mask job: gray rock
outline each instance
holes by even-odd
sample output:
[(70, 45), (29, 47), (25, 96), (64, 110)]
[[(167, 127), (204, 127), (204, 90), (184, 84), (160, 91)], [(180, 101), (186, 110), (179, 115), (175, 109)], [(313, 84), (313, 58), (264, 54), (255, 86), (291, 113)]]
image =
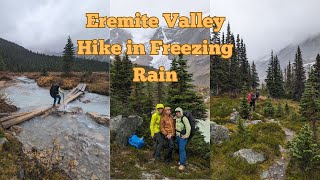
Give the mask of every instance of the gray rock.
[(115, 141), (119, 144), (124, 146), (128, 144), (128, 139), (131, 135), (135, 134), (138, 128), (142, 125), (143, 121), (143, 119), (139, 116), (134, 116), (124, 117), (120, 115), (113, 118), (111, 118), (110, 128), (113, 132), (115, 135)]
[(262, 123), (262, 120), (251, 120), (253, 121), (248, 121), (244, 123), (245, 128), (246, 127), (251, 124), (255, 124), (253, 125), (257, 124)]
[(211, 142), (213, 142), (215, 144), (220, 144), (221, 142), (229, 139), (229, 130), (225, 127), (221, 125), (216, 124), (215, 122), (211, 122), (210, 127), (210, 136)]
[(110, 121), (109, 117), (102, 115), (98, 114), (100, 113), (94, 112), (87, 112), (88, 115), (92, 118), (98, 123), (104, 125), (109, 126), (109, 121)]
[(244, 159), (250, 164), (254, 164), (265, 161), (265, 156), (264, 158), (263, 154), (257, 152), (251, 149), (242, 149), (238, 151), (233, 154), (234, 157), (240, 157)]
[(234, 107), (233, 110), (233, 111), (230, 115), (230, 119), (229, 119), (231, 123), (237, 124), (236, 123), (238, 122), (239, 118), (240, 117), (239, 112), (238, 113)]

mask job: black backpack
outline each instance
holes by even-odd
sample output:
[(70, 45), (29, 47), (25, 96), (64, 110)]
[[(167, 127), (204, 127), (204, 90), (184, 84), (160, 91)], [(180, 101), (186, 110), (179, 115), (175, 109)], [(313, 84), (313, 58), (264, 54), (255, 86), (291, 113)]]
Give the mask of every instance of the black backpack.
[(188, 120), (191, 127), (191, 133), (190, 131), (189, 141), (192, 138), (195, 133), (196, 129), (196, 121), (193, 116), (191, 112), (185, 111), (183, 114), (183, 115), (182, 119), (181, 117), (181, 122), (182, 122), (184, 126), (184, 130), (181, 131), (181, 134), (185, 134), (186, 132), (185, 125), (183, 121), (183, 118), (184, 117), (186, 117)]
[(53, 99), (57, 94), (58, 94), (59, 90), (58, 91), (59, 87), (57, 84), (53, 84), (50, 89), (50, 94)]

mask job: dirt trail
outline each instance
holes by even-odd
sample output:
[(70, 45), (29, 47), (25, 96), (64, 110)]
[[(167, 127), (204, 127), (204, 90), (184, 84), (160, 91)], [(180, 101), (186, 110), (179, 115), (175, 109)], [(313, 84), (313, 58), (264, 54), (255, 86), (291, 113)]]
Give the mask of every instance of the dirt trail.
[[(261, 173), (260, 177), (262, 179), (275, 180), (273, 179), (280, 180), (284, 180), (285, 178), (285, 173), (289, 160), (289, 156), (287, 153), (288, 150), (279, 145), (280, 147), (281, 157), (277, 159), (273, 165), (269, 167), (269, 169)], [(294, 132), (289, 129), (282, 127), (282, 128), (286, 135), (286, 141), (285, 143), (292, 140), (295, 134)]]

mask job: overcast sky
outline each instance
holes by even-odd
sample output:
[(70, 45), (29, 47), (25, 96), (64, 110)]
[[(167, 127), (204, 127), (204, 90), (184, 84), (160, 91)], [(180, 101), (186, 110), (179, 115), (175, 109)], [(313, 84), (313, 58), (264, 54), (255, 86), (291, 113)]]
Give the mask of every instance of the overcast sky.
[(270, 54), (271, 49), (278, 50), (291, 43), (295, 43), (313, 35), (320, 33), (320, 25), (319, 14), (320, 0), (258, 0), (210, 0), (211, 15), (221, 16), (225, 16), (231, 25), (231, 29), (234, 33), (239, 34), (243, 37), (247, 47), (247, 52), (250, 60), (256, 59), (263, 55)]
[(30, 0), (26, 1), (18, 0), (1, 0), (0, 11), (1, 22), (0, 29), (0, 37), (16, 43), (34, 51), (47, 51), (62, 52), (67, 40), (68, 35), (70, 35), (75, 45), (77, 39), (87, 39), (100, 38), (107, 39), (109, 35), (108, 29), (85, 29), (86, 21), (85, 12), (99, 12), (104, 15), (108, 15), (110, 9), (109, 6), (109, 0), (78, 0), (74, 1), (68, 0)]
[[(183, 15), (188, 15), (190, 11), (201, 11), (207, 14), (222, 16), (226, 16), (231, 25), (232, 31), (237, 34), (238, 33), (243, 37), (248, 49), (248, 55), (250, 60), (256, 59), (264, 55), (269, 54), (271, 49), (278, 50), (291, 43), (297, 42), (307, 37), (320, 33), (319, 9), (320, 1), (316, 0), (307, 0), (303, 1), (297, 0), (228, 0), (165, 0), (161, 1), (149, 0), (79, 0), (75, 1), (67, 0), (30, 0), (26, 1), (16, 0), (2, 0), (0, 8), (1, 25), (0, 28), (0, 37), (16, 43), (34, 51), (40, 51), (50, 50), (56, 52), (61, 52), (66, 42), (67, 35), (71, 36), (75, 45), (77, 39), (108, 38), (108, 29), (86, 29), (85, 26), (86, 21), (85, 12), (100, 12), (101, 15), (109, 15), (109, 11), (112, 16), (133, 16), (136, 11), (146, 13), (150, 16), (157, 16), (163, 23), (162, 12), (179, 12)], [(130, 29), (141, 36), (151, 33), (153, 29)]]

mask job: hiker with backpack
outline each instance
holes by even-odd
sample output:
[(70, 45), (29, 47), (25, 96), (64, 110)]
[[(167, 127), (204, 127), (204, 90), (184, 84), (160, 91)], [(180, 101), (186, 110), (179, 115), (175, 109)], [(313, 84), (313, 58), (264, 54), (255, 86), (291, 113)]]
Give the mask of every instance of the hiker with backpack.
[(168, 163), (172, 162), (173, 158), (172, 157), (174, 146), (175, 127), (173, 116), (171, 112), (171, 108), (169, 107), (165, 107), (161, 119), (161, 133), (163, 134), (164, 138), (168, 145), (167, 148), (167, 153), (165, 157), (165, 162)]
[(58, 102), (57, 104), (60, 104), (61, 99), (61, 95), (60, 97), (59, 93), (63, 93), (64, 95), (64, 91), (60, 88), (60, 84), (59, 83), (56, 83), (52, 84), (52, 85), (50, 89), (50, 94), (53, 99), (54, 99), (53, 106), (54, 108), (56, 105), (56, 102), (58, 98)]
[(162, 114), (164, 109), (164, 105), (162, 104), (157, 104), (156, 107), (156, 111), (152, 116), (150, 124), (150, 130), (152, 139), (156, 142), (155, 143), (154, 157), (156, 161), (160, 161), (160, 153), (162, 149), (164, 142), (164, 138), (161, 132), (160, 127), (160, 123)]
[(253, 111), (251, 110), (255, 111), (255, 103), (257, 99), (257, 98), (256, 94), (251, 91), (248, 95), (247, 99), (248, 99), (249, 104), (250, 102), (250, 111)]
[(175, 128), (176, 126), (176, 139), (179, 149), (179, 154), (180, 158), (179, 163), (179, 170), (182, 171), (185, 169), (187, 157), (186, 154), (186, 150), (185, 148), (188, 141), (189, 137), (191, 133), (191, 126), (189, 120), (186, 116), (184, 116), (182, 108), (179, 107), (175, 109), (176, 121)]

